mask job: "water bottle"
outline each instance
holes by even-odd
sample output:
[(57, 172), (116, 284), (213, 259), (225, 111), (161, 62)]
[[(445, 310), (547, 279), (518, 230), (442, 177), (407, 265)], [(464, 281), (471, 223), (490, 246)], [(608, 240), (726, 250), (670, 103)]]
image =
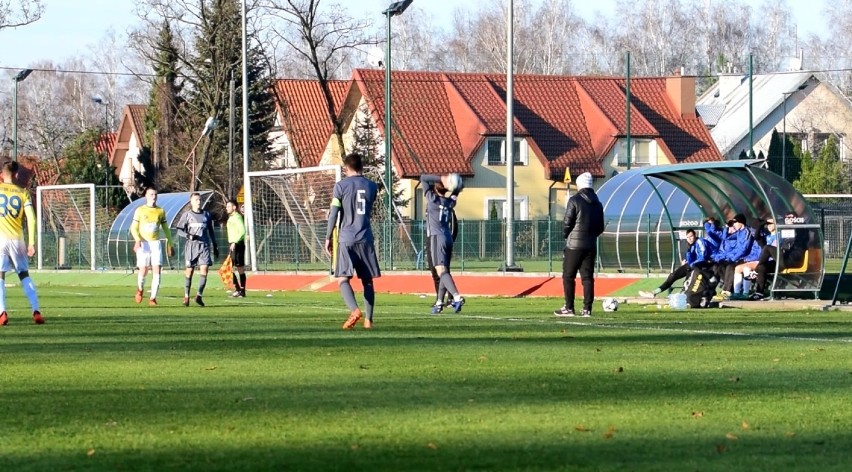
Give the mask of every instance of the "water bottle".
[(687, 297), (685, 293), (676, 293), (678, 294), (673, 294), (668, 297), (669, 303), (670, 308), (679, 310), (686, 309), (687, 305)]

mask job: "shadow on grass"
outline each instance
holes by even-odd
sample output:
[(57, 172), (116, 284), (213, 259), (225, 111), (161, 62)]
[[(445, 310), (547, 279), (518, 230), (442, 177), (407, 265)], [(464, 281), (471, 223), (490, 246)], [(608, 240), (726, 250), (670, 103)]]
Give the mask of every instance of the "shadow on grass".
[(123, 448), (80, 448), (73, 452), (34, 452), (30, 454), (0, 453), (0, 469), (19, 471), (72, 470), (85, 471), (113, 470), (190, 471), (457, 471), (478, 470), (499, 471), (538, 470), (651, 471), (700, 470), (739, 471), (770, 470), (799, 471), (846, 471), (851, 457), (848, 449), (852, 436), (845, 434), (832, 437), (813, 435), (786, 437), (782, 434), (753, 439), (744, 434), (734, 441), (721, 434), (698, 434), (687, 437), (658, 439), (653, 437), (622, 439), (617, 431), (610, 439), (603, 439), (600, 432), (580, 433), (566, 431), (564, 437), (524, 438), (509, 443), (504, 439), (470, 436), (456, 443), (436, 438), (421, 437), (418, 442), (387, 438), (365, 438), (356, 433), (347, 438), (310, 445), (284, 437), (265, 438), (260, 444), (235, 446), (221, 438), (214, 444), (205, 444), (194, 447), (177, 443), (155, 448), (139, 448), (128, 444)]

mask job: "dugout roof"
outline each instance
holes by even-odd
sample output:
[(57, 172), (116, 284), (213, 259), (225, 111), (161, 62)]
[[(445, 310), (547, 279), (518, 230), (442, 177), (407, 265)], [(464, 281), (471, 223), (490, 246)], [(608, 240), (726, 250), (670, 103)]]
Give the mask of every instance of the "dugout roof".
[[(682, 251), (678, 243), (680, 231), (690, 228), (701, 229), (704, 218), (711, 216), (725, 222), (738, 213), (744, 213), (750, 226), (757, 228), (770, 217), (775, 220), (782, 239), (791, 237), (797, 231), (807, 231), (809, 259), (803, 273), (811, 275), (809, 284), (802, 284), (802, 290), (810, 290), (821, 285), (823, 270), (823, 237), (821, 227), (806, 199), (788, 182), (776, 174), (762, 167), (764, 160), (726, 161), (641, 167), (624, 172), (605, 182), (597, 192), (605, 208), (606, 225), (600, 260), (603, 267), (656, 269), (669, 270), (679, 263)], [(785, 220), (784, 215), (794, 213), (797, 217)]]

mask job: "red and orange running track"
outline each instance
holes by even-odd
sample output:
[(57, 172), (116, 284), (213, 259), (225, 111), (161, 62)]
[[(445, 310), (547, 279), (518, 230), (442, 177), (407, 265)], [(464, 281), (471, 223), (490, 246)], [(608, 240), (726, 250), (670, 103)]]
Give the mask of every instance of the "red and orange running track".
[[(561, 297), (563, 293), (561, 275), (515, 274), (489, 274), (469, 273), (467, 274), (453, 274), (456, 284), (463, 295), (519, 297), (530, 296)], [(321, 273), (273, 274), (249, 274), (247, 285), (248, 290), (271, 291), (308, 291), (331, 292), (337, 291), (337, 284), (330, 276)], [(434, 292), (433, 282), (428, 272), (418, 273), (392, 273), (386, 273), (375, 281), (376, 292), (385, 293), (410, 294), (430, 294)], [(595, 281), (595, 296), (600, 297), (607, 296), (641, 279), (637, 277), (630, 278), (614, 277), (597, 277)], [(582, 285), (577, 278), (576, 297), (582, 296)], [(361, 286), (357, 278), (353, 278), (353, 289), (360, 290)]]

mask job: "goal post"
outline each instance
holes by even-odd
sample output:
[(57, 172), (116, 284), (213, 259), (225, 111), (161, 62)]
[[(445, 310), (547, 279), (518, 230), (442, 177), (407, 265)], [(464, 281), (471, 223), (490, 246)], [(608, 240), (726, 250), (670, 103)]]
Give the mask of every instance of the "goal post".
[(40, 271), (46, 264), (55, 268), (67, 268), (78, 267), (96, 270), (96, 256), (97, 252), (96, 237), (97, 228), (95, 184), (71, 184), (63, 185), (37, 186), (36, 191), (37, 266)]
[(329, 264), (329, 258), (325, 253), (323, 245), (334, 185), (341, 180), (341, 168), (335, 164), (314, 167), (248, 172), (245, 201), (246, 220), (252, 271), (258, 271), (258, 258), (262, 259), (268, 268), (275, 270), (290, 265), (320, 268)]

